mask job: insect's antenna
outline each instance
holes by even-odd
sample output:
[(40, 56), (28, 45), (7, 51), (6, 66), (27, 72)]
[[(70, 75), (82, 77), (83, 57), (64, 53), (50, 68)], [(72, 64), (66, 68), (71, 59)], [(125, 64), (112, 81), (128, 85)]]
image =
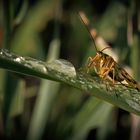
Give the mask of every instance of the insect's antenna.
[(100, 51), (102, 52), (106, 49), (110, 48), (112, 47), (107, 47), (105, 48), (104, 48)]
[(85, 26), (90, 35), (90, 36), (93, 41), (96, 51), (98, 51), (96, 45), (94, 38), (95, 34), (95, 31), (92, 27), (91, 29), (90, 23), (88, 19), (84, 13), (80, 11), (79, 14), (79, 16), (81, 20)]

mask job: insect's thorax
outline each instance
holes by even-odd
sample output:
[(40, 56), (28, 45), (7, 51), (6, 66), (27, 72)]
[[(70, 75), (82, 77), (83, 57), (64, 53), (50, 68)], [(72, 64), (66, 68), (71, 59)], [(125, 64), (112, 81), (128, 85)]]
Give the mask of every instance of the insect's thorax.
[(112, 64), (113, 62), (114, 64), (114, 59), (110, 56), (106, 54), (105, 54), (102, 52), (98, 51), (95, 57), (97, 59), (95, 60), (96, 62), (95, 61), (96, 65), (94, 66), (101, 68), (105, 68), (106, 66), (106, 68), (111, 66)]
[(112, 68), (115, 67), (115, 63), (113, 62), (115, 62), (113, 58), (112, 57), (108, 55), (103, 53), (104, 52), (98, 51), (95, 57), (94, 58), (95, 63), (94, 68), (96, 73), (102, 78), (103, 78), (108, 74), (110, 73), (108, 72), (112, 72)]

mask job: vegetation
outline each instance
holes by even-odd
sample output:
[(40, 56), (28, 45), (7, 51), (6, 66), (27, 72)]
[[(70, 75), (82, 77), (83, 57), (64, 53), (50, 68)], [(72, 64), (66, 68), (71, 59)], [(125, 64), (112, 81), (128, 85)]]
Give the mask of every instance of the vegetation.
[(88, 16), (93, 26), (96, 30), (97, 34), (96, 42), (99, 50), (109, 45), (113, 49), (107, 49), (106, 52), (110, 55), (123, 67), (128, 71), (133, 72), (133, 77), (139, 82), (140, 65), (139, 61), (140, 43), (140, 9), (138, 0), (132, 1), (121, 1), (117, 0), (113, 1), (110, 0), (102, 1), (97, 0), (93, 1), (77, 1), (67, 0), (63, 1), (57, 0), (14, 0), (14, 2), (7, 0), (1, 1), (0, 20), (0, 71), (0, 139), (28, 139), (26, 140), (63, 139), (81, 140), (100, 139), (137, 139), (139, 130), (139, 117), (135, 115), (140, 115), (140, 98), (139, 91), (124, 86), (120, 84), (114, 86), (108, 82), (104, 81), (95, 74), (93, 69), (87, 75), (86, 66), (87, 60), (89, 56), (94, 56), (96, 51), (88, 33), (85, 29), (77, 14), (78, 11), (84, 11)]

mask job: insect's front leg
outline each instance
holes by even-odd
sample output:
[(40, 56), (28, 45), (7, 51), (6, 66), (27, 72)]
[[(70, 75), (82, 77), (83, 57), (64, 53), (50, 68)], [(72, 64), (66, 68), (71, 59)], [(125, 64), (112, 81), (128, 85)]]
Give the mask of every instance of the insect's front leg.
[[(97, 56), (94, 57), (90, 57), (88, 58), (88, 62), (87, 62), (87, 74), (88, 73), (91, 66), (94, 66), (95, 69), (98, 69), (99, 66), (98, 67), (96, 63)], [(95, 67), (96, 67), (96, 68)], [(96, 70), (95, 71), (96, 71)], [(97, 73), (97, 72), (96, 72)]]
[(97, 56), (93, 57), (89, 57), (88, 60), (88, 65), (89, 69), (93, 64), (95, 67), (96, 63)]
[(92, 57), (88, 57), (88, 63), (87, 61), (88, 65), (88, 68), (90, 68), (93, 62), (93, 58)]
[(87, 73), (89, 73), (89, 70), (93, 62), (92, 63), (93, 58), (92, 57), (88, 57), (87, 64)]

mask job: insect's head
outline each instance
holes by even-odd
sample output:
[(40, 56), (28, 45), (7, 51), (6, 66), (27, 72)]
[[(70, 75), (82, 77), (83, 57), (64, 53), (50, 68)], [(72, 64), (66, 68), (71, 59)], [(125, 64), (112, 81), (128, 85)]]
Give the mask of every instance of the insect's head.
[(96, 55), (98, 57), (104, 56), (103, 55), (104, 53), (103, 52), (104, 50), (109, 48), (111, 47), (107, 47), (105, 48), (104, 48), (100, 51), (97, 50)]
[(96, 61), (100, 60), (103, 56), (103, 53), (101, 51), (97, 51), (96, 54), (95, 59)]
[(100, 51), (97, 50), (96, 55), (94, 60), (96, 61), (100, 60), (107, 55), (104, 53), (103, 52), (104, 50), (109, 48), (111, 47), (107, 47), (105, 48)]

